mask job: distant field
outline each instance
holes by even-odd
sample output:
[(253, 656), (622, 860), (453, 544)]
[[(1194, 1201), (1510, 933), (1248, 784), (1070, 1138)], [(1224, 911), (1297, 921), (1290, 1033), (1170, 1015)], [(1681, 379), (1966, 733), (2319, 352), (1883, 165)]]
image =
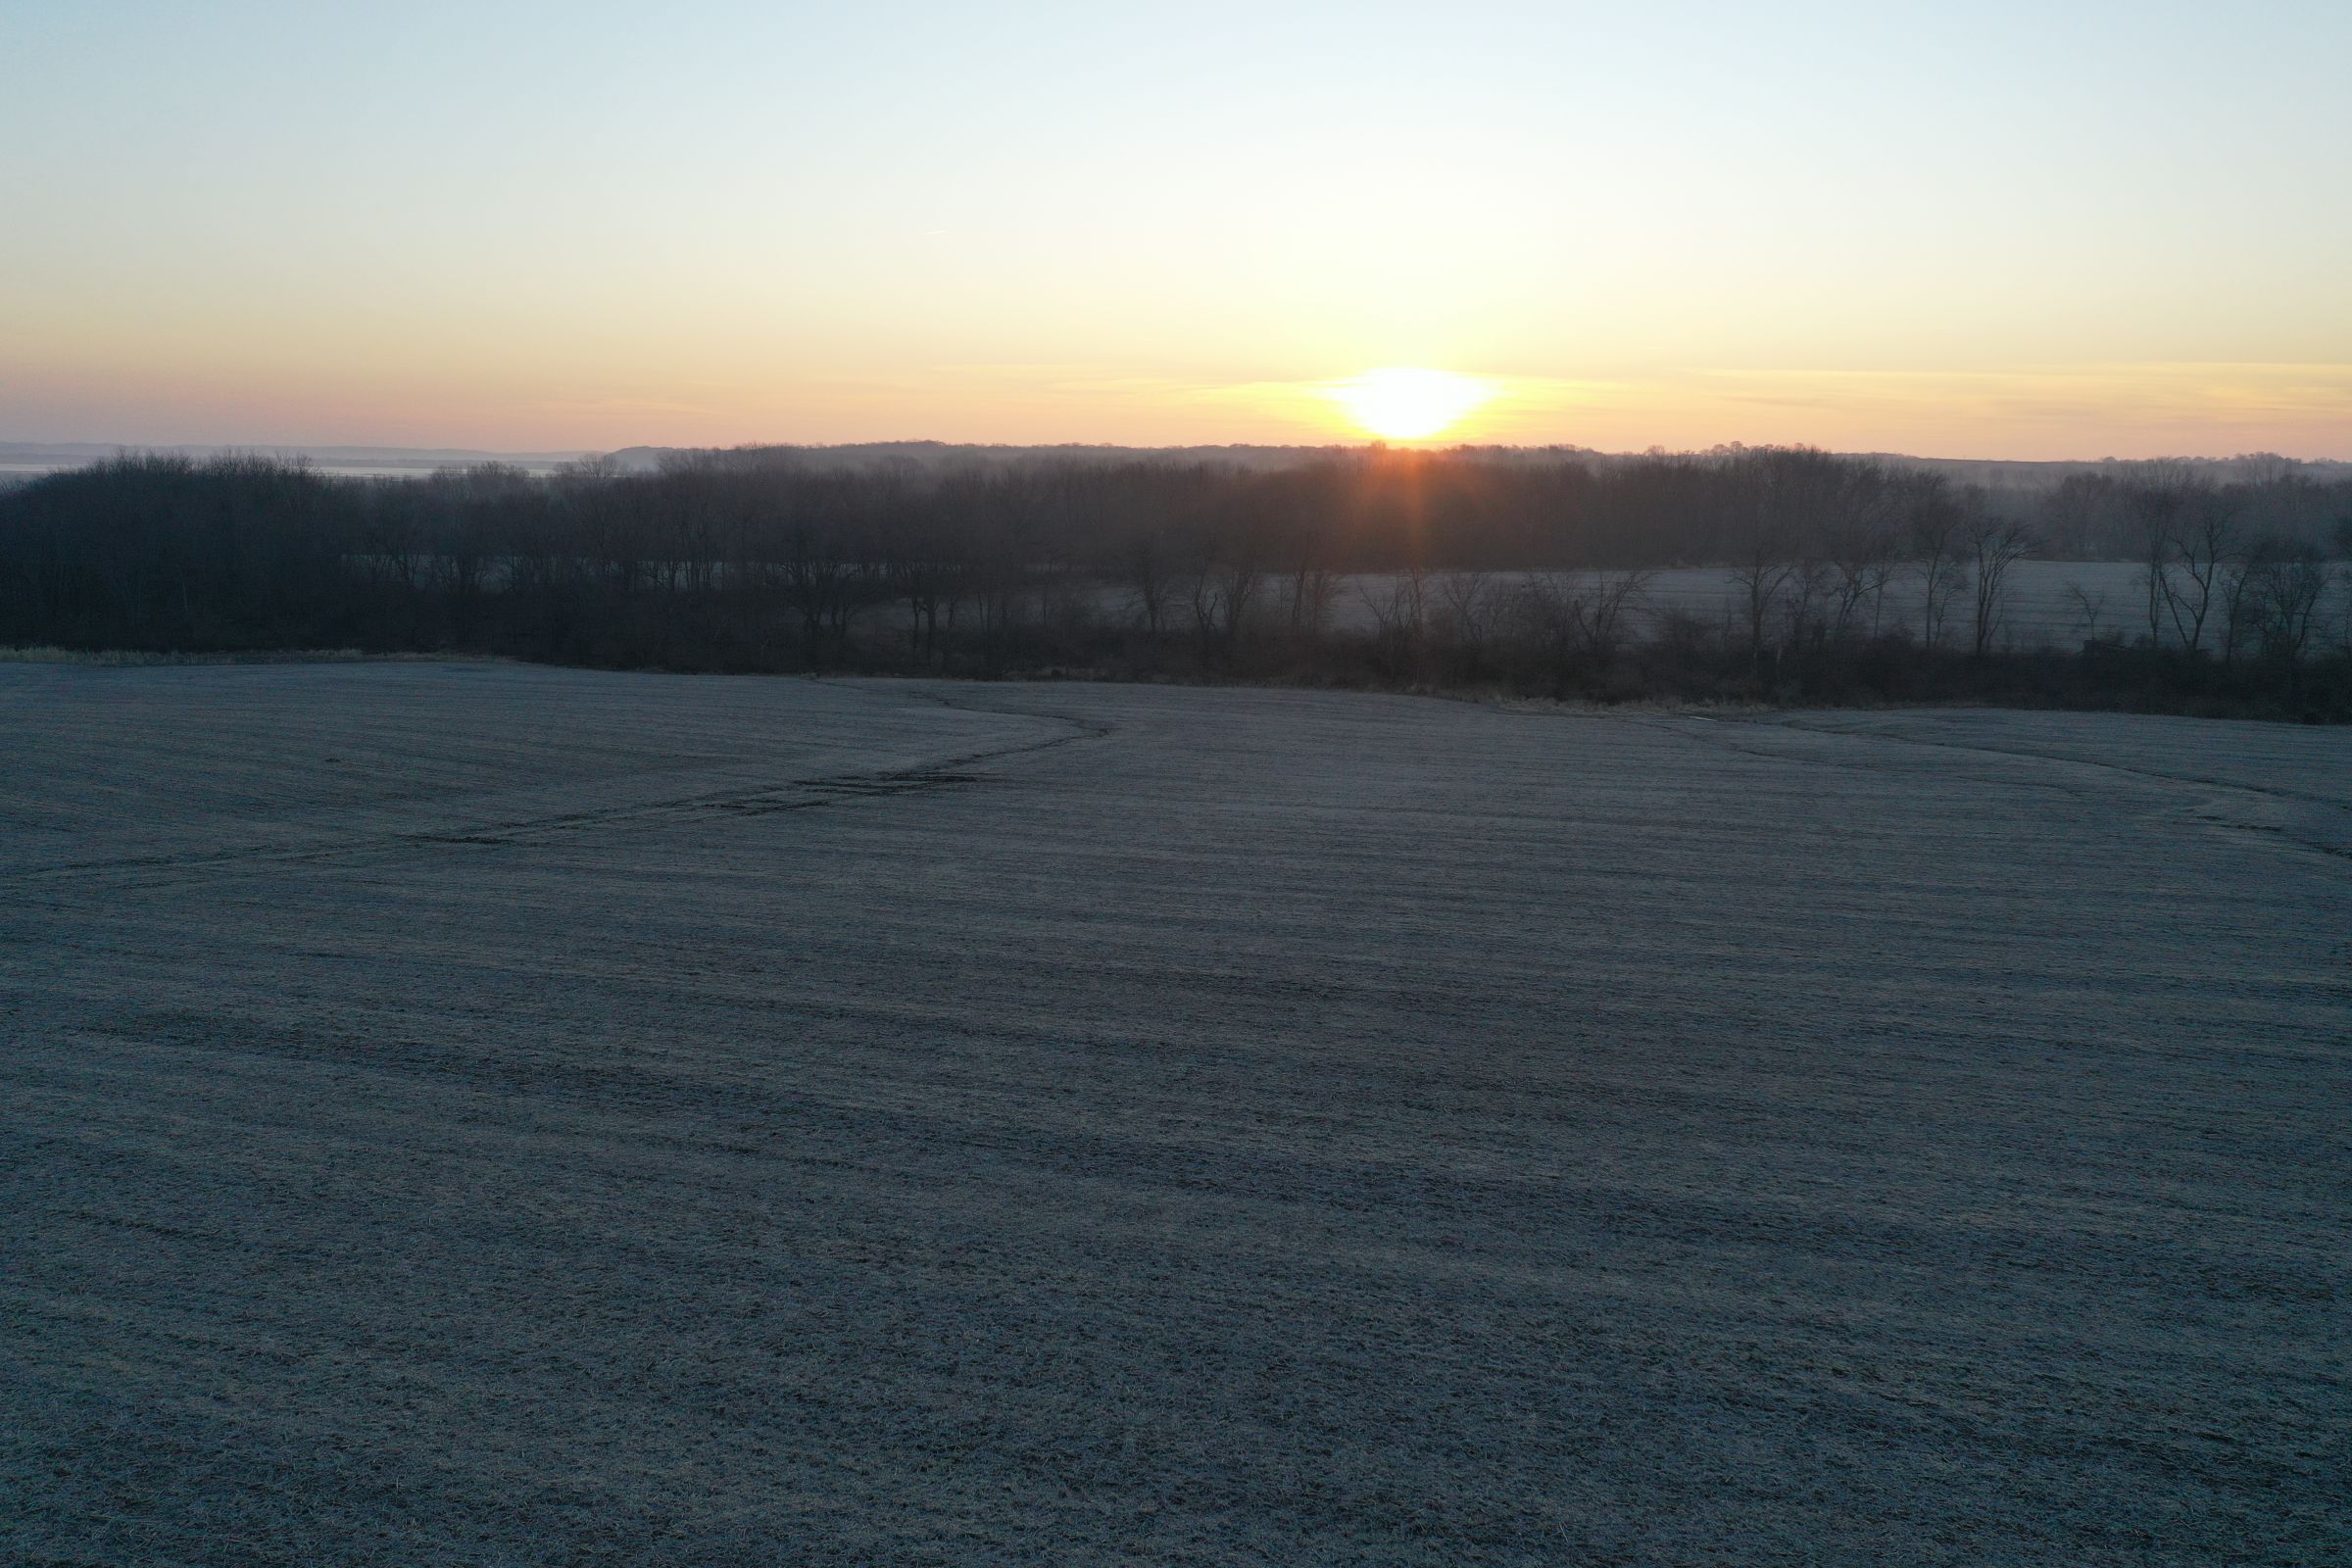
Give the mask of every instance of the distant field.
[[(2027, 650), (2046, 646), (2074, 650), (2092, 632), (2091, 619), (2073, 590), (2082, 587), (2097, 610), (2096, 631), (2101, 635), (2146, 633), (2142, 567), (2127, 563), (2031, 562), (2014, 564), (2002, 600), (1997, 640), (2000, 647)], [(1693, 615), (1717, 625), (1746, 625), (1745, 596), (1728, 568), (1700, 566), (1653, 573), (1638, 604), (1645, 618), (1667, 610)], [(1922, 595), (1918, 577), (1902, 569), (1864, 618), (1917, 635)], [(1351, 579), (1334, 601), (1333, 625), (1348, 630), (1370, 630), (1377, 624), (1370, 602), (1385, 601), (1390, 579)], [(1965, 594), (1955, 603), (1944, 634), (1948, 643), (1962, 644), (1969, 634), (1970, 602)], [(1491, 581), (1508, 585), (1519, 573), (1494, 573)]]
[[(1994, 645), (2005, 652), (2054, 648), (2072, 652), (2092, 635), (2130, 639), (2147, 634), (2142, 568), (2131, 563), (2029, 561), (2014, 564), (2000, 601)], [(1680, 612), (1743, 635), (1748, 612), (1743, 591), (1725, 566), (1654, 571), (1632, 604), (1631, 629), (1646, 637), (1664, 612)], [(1387, 574), (1342, 577), (1331, 601), (1329, 626), (1341, 632), (1368, 632), (1376, 629), (1397, 580)], [(1920, 636), (1921, 584), (1914, 569), (1899, 567), (1885, 592), (1861, 611), (1860, 624)], [(1288, 578), (1266, 578), (1257, 592), (1256, 616), (1270, 628), (1286, 623)], [(1972, 601), (1965, 587), (1951, 605), (1942, 636), (1945, 646), (1964, 647), (1971, 633)], [(1100, 612), (1116, 620), (1134, 614), (1131, 593), (1108, 586), (1096, 597)], [(2338, 586), (2328, 600), (2320, 642), (2330, 645), (2340, 631), (2344, 589)], [(904, 620), (904, 610), (891, 606), (866, 612), (859, 619), (870, 629)], [(1528, 573), (1500, 571), (1479, 574), (1493, 593), (1505, 594)], [(1444, 612), (1444, 583), (1452, 573), (1434, 572), (1427, 581), (1430, 612)], [(1175, 624), (1188, 624), (1189, 606), (1180, 592), (1171, 612)], [(1788, 613), (1786, 597), (1774, 611), (1775, 619)], [(2168, 622), (2164, 638), (2176, 640)], [(2217, 626), (2207, 628), (2208, 647)], [(2088, 595), (2088, 609), (2076, 591)]]
[(2351, 1541), (2352, 1258), (2352, 732), (2169, 719), (1967, 711), (1705, 717), (1525, 713), (1412, 699), (1258, 691), (665, 677), (447, 663), (0, 669), (0, 1558), (26, 1563), (2320, 1564)]

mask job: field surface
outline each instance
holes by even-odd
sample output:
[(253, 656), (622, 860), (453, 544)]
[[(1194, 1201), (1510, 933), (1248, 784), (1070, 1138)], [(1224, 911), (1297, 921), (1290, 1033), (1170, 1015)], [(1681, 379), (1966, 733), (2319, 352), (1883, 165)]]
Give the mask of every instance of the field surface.
[[(2148, 634), (2142, 568), (2133, 564), (2022, 560), (2009, 568), (1997, 617), (1993, 645), (2004, 650), (2076, 649), (2093, 634), (2130, 639)], [(1651, 572), (1632, 602), (1634, 628), (1647, 636), (1662, 613), (1674, 612), (1744, 638), (1748, 612), (1745, 590), (1727, 567), (1690, 567)], [(1923, 590), (1916, 565), (1898, 566), (1882, 594), (1862, 601), (1856, 630), (1902, 632), (1921, 638)], [(1331, 599), (1333, 628), (1367, 633), (1379, 625), (1379, 610), (1395, 591), (1392, 577), (1349, 576)], [(1963, 590), (1951, 603), (1938, 645), (1966, 649), (1972, 634), (1970, 595)], [(1482, 574), (1490, 592), (1504, 593), (1526, 574), (1504, 571)], [(1277, 581), (1261, 609), (1269, 619), (1280, 624), (1279, 600), (1287, 585)], [(1430, 590), (1434, 607), (1445, 607), (1444, 573), (1435, 573)], [(1788, 587), (1772, 614), (1783, 618), (1795, 592)], [(2179, 641), (2169, 624), (2162, 628), (2164, 642)]]
[(1525, 713), (1409, 699), (1275, 692), (662, 677), (420, 663), (0, 671), (0, 1559), (13, 1564), (2330, 1564), (2352, 1554), (2352, 734), (2186, 720), (1956, 711), (1727, 718)]

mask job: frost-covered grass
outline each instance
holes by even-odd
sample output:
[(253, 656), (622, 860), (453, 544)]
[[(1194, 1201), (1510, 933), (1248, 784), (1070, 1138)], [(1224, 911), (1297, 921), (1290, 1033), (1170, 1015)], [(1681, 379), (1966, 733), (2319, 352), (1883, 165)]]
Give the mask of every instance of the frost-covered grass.
[(0, 1558), (30, 1563), (2325, 1563), (2352, 1538), (2351, 1448), (2352, 733), (2170, 719), (1989, 712), (1590, 715), (1304, 692), (688, 678), (455, 664), (0, 667)]
[(195, 664), (308, 662), (348, 662), (375, 657), (355, 649), (328, 649), (284, 651), (180, 652), (118, 649), (71, 649), (48, 645), (0, 646), (0, 664), (73, 664), (105, 667), (135, 667)]

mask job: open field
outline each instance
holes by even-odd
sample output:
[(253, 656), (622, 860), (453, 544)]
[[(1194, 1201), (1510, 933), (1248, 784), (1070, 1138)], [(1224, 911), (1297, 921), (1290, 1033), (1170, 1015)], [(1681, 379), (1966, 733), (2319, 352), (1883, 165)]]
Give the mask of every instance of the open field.
[[(2144, 567), (2131, 563), (2026, 560), (2011, 564), (1998, 599), (1992, 647), (1999, 652), (2076, 651), (2093, 637), (2129, 644), (2145, 639), (2178, 648), (2183, 639), (2169, 617), (2149, 633)], [(1637, 642), (1655, 638), (1669, 614), (1690, 617), (1740, 644), (1746, 637), (1749, 612), (1744, 591), (1731, 567), (1707, 566), (1647, 571), (1629, 603), (1628, 630)], [(1862, 599), (1855, 629), (1925, 639), (1923, 579), (1917, 564), (1895, 565), (1884, 592)], [(1398, 579), (1388, 573), (1340, 575), (1329, 598), (1326, 630), (1361, 634), (1379, 630), (1384, 611), (1394, 618)], [(1498, 570), (1473, 573), (1431, 571), (1424, 582), (1430, 614), (1447, 613), (1449, 585), (1473, 578), (1491, 613), (1503, 609), (1534, 573)], [(2315, 654), (2345, 646), (2352, 610), (2352, 566), (2331, 563), (2332, 581), (2315, 616), (2310, 650)], [(1259, 584), (1250, 618), (1261, 630), (1278, 632), (1288, 628), (1290, 581), (1278, 574)], [(1131, 589), (1104, 583), (1087, 601), (1090, 612), (1109, 625), (1138, 625), (1142, 614)], [(1946, 612), (1937, 646), (1965, 650), (1972, 634), (1973, 599), (1964, 573)], [(905, 628), (906, 612), (896, 604), (864, 608), (853, 619), (869, 638)], [(1767, 617), (1776, 634), (1788, 621), (1797, 591), (1792, 582), (1779, 589)], [(1179, 591), (1170, 612), (1172, 625), (1190, 625), (1190, 600)], [(2218, 619), (2203, 631), (2208, 649), (2222, 636)], [(2192, 592), (2185, 579), (2175, 574), (2180, 593)]]
[[(2001, 651), (2075, 650), (2093, 635), (2127, 641), (2148, 637), (2144, 567), (2118, 562), (2021, 561), (2011, 565), (1999, 603), (1993, 646)], [(1729, 567), (1688, 567), (1650, 572), (1634, 602), (1633, 630), (1642, 637), (1653, 634), (1660, 615), (1678, 612), (1743, 638), (1748, 612), (1744, 592)], [(1916, 565), (1898, 565), (1884, 593), (1864, 602), (1859, 617), (1865, 628), (1921, 637), (1924, 592)], [(1379, 626), (1378, 611), (1392, 596), (1394, 578), (1370, 575), (1346, 577), (1331, 600), (1332, 628), (1365, 633)], [(2338, 585), (2328, 595), (2314, 637), (2314, 649), (2337, 645), (2343, 639), (2352, 576), (2337, 563)], [(1941, 635), (1942, 645), (1965, 647), (1970, 634), (1971, 602), (1965, 585), (1952, 603)], [(1502, 571), (1479, 574), (1491, 592), (1505, 592), (1526, 573)], [(1260, 610), (1268, 624), (1281, 623), (1283, 584), (1277, 583)], [(1445, 580), (1456, 573), (1431, 573), (1432, 607), (1444, 606)], [(1128, 600), (1115, 592), (1105, 596), (1104, 612), (1115, 616), (1125, 611)], [(1794, 588), (1786, 588), (1773, 612), (1775, 623), (1786, 617)], [(2177, 647), (2181, 639), (2168, 620), (2155, 641)]]
[(1952, 711), (1753, 717), (1535, 714), (1410, 699), (1256, 691), (664, 677), (450, 663), (0, 668), (0, 1557), (28, 1564), (1372, 1563), (2320, 1564), (2352, 1554), (2352, 732), (2128, 717)]
[[(1997, 647), (2023, 649), (2079, 647), (2093, 628), (2075, 590), (2080, 587), (2097, 610), (2095, 628), (2100, 634), (2146, 635), (2142, 568), (2126, 563), (2028, 561), (2013, 564), (2003, 599)], [(1680, 612), (1743, 635), (1747, 612), (1744, 593), (1728, 567), (1690, 567), (1652, 572), (1637, 601), (1637, 628), (1664, 612)], [(1902, 566), (1877, 603), (1866, 603), (1863, 613), (1876, 624), (1919, 636), (1923, 593), (1914, 567)], [(1391, 590), (1389, 578), (1349, 578), (1331, 602), (1335, 628), (1368, 632), (1378, 624), (1371, 603), (1384, 602)], [(1970, 606), (1964, 594), (1954, 605), (1943, 638), (1948, 642), (1967, 638)], [(1494, 587), (1506, 587), (1523, 573), (1501, 572), (1485, 574)]]

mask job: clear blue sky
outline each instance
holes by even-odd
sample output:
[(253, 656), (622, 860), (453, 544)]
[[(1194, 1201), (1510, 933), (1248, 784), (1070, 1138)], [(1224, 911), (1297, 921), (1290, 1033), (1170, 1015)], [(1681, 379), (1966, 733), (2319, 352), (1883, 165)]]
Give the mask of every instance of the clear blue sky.
[(788, 6), (139, 4), (16, 0), (0, 10), (0, 439), (364, 441), (577, 447), (749, 439), (1322, 440), (1339, 415), (1319, 387), (1377, 366), (1427, 366), (1483, 378), (1498, 395), (1457, 434), (1618, 446), (1806, 439), (1841, 446), (2033, 456), (2261, 448), (2352, 457), (2352, 4)]

